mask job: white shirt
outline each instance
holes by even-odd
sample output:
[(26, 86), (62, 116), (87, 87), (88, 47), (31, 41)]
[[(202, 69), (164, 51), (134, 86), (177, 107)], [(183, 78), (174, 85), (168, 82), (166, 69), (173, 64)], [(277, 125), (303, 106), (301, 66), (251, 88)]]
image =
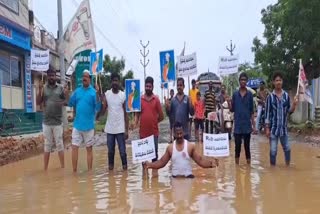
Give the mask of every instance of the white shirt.
[(188, 141), (186, 140), (184, 140), (184, 146), (182, 151), (178, 151), (176, 148), (176, 141), (174, 141), (173, 146), (173, 153), (171, 158), (172, 166), (172, 175), (175, 176), (187, 176), (192, 175), (192, 171), (191, 160), (188, 151)]
[(125, 121), (124, 114), (123, 105), (125, 102), (125, 96), (124, 92), (119, 90), (120, 91), (116, 94), (113, 93), (112, 90), (108, 90), (105, 94), (106, 99), (107, 103), (107, 108), (108, 114), (106, 123), (104, 133), (113, 134), (125, 133)]

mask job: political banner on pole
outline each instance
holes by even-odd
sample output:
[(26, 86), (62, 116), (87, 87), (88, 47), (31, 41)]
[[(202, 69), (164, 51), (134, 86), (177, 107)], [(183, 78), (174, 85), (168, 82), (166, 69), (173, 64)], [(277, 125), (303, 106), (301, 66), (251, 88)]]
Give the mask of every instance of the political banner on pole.
[(63, 38), (63, 42), (60, 47), (64, 52), (65, 57), (70, 64), (74, 56), (82, 51), (89, 49), (95, 49), (96, 45), (93, 22), (92, 21), (92, 17), (89, 0), (83, 0), (79, 6), (76, 12), (67, 26), (64, 32)]
[(49, 68), (49, 64), (50, 60), (49, 56), (50, 56), (49, 50), (43, 50), (31, 49), (31, 70), (38, 71), (47, 71)]
[(228, 133), (220, 134), (208, 134), (204, 133), (203, 138), (204, 143), (203, 148), (203, 152), (204, 156), (213, 157), (228, 157), (230, 154), (229, 142), (229, 138)]
[(174, 50), (170, 50), (166, 51), (162, 51), (159, 53), (160, 57), (160, 68), (161, 72), (160, 73), (161, 79), (161, 83), (163, 83), (171, 81), (175, 81), (176, 77), (176, 74), (174, 58)]
[(98, 75), (96, 74), (102, 72), (103, 68), (103, 49), (102, 49), (97, 52), (91, 52), (90, 57), (90, 71), (92, 75)]
[(304, 68), (302, 62), (301, 58), (300, 60), (299, 69), (298, 86), (297, 94), (299, 94), (299, 99), (301, 102), (305, 101), (310, 103), (311, 105), (313, 104), (312, 95), (309, 87), (308, 80), (306, 76)]
[(233, 74), (238, 72), (239, 62), (239, 55), (234, 55), (232, 56), (227, 56), (219, 57), (219, 60), (218, 73), (223, 76), (226, 75)]
[(156, 157), (154, 140), (154, 136), (153, 135), (143, 139), (137, 140), (132, 141), (132, 153), (133, 163), (140, 163), (154, 159)]
[(183, 56), (179, 56), (177, 57), (178, 61), (177, 68), (179, 70), (175, 71), (177, 72), (177, 77), (185, 77), (198, 74), (197, 73), (197, 62), (196, 53), (194, 53), (192, 54)]
[(125, 82), (125, 86), (126, 104), (126, 112), (140, 112), (141, 110), (141, 105), (140, 80), (138, 79), (126, 79)]

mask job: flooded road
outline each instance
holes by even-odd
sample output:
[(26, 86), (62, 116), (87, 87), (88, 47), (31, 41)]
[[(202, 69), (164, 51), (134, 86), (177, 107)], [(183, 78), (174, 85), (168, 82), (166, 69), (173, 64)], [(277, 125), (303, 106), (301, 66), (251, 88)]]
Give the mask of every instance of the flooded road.
[[(131, 213), (272, 213), (320, 213), (320, 157), (320, 149), (313, 148), (300, 144), (292, 144), (292, 167), (286, 168), (284, 162), (281, 146), (278, 151), (278, 166), (274, 168), (269, 168), (268, 145), (262, 137), (254, 137), (251, 148), (252, 152), (252, 167), (245, 165), (244, 151), (242, 151), (240, 166), (236, 167), (234, 163), (233, 152), (234, 148), (232, 144), (231, 157), (221, 160), (219, 169), (211, 169), (205, 170), (194, 165), (195, 179), (174, 179), (170, 177), (169, 165), (159, 171), (159, 176), (152, 178), (150, 170), (148, 178), (143, 177), (141, 166), (129, 164), (128, 172), (122, 172), (119, 155), (116, 156), (116, 166), (114, 172), (107, 172), (106, 167), (107, 147), (96, 147), (94, 151), (94, 169), (92, 173), (88, 173), (86, 169), (86, 155), (83, 149), (80, 154), (79, 171), (77, 175), (72, 174), (70, 150), (66, 151), (66, 168), (60, 170), (57, 155), (52, 156), (48, 172), (42, 172), (43, 164), (42, 155), (15, 163), (0, 167), (0, 213)], [(160, 155), (164, 153), (166, 145), (162, 143), (159, 147)], [(128, 151), (128, 160), (131, 160), (131, 151), (129, 146)]]

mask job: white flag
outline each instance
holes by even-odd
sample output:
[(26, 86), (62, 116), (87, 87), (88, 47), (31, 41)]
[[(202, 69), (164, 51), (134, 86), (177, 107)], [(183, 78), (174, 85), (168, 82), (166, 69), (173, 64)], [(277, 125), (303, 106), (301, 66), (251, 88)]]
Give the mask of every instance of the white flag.
[[(185, 47), (186, 43), (184, 41), (184, 46), (180, 54), (180, 56), (184, 56), (185, 52)], [(178, 69), (178, 61), (176, 64), (176, 72)], [(176, 82), (175, 80), (173, 83), (173, 86), (175, 86), (175, 82)], [(177, 71), (176, 73), (176, 79), (177, 81)]]
[(304, 68), (302, 64), (302, 60), (300, 58), (299, 73), (298, 82), (298, 86), (299, 100), (303, 102), (304, 101), (306, 101), (310, 103), (311, 104), (313, 104), (312, 96), (310, 91), (308, 81), (306, 77)]
[(66, 60), (70, 63), (75, 55), (80, 52), (88, 49), (92, 49), (96, 47), (96, 43), (95, 39), (94, 28), (92, 20), (92, 16), (90, 8), (89, 0), (83, 0), (79, 6), (79, 7), (69, 23), (66, 28), (63, 37), (63, 44), (59, 47), (63, 49)]
[(72, 75), (74, 72), (78, 63), (78, 60), (77, 59), (73, 59), (72, 62), (69, 67), (66, 73), (66, 75)]

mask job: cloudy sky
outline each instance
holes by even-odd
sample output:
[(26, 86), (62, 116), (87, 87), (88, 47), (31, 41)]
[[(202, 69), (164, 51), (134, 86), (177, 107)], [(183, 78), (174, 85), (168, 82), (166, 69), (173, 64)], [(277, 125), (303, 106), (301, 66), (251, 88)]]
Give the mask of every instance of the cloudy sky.
[[(225, 0), (221, 1), (215, 0), (104, 0), (90, 0), (94, 24), (102, 31), (103, 35), (96, 29), (95, 33), (98, 48), (103, 48), (104, 52), (119, 58), (123, 56), (126, 60), (126, 69), (134, 70), (135, 77), (143, 79), (143, 69), (140, 63), (140, 38), (143, 42), (150, 41), (149, 50), (150, 63), (147, 68), (147, 75), (154, 77), (156, 82), (155, 87), (160, 85), (160, 74), (159, 51), (171, 49), (175, 49), (175, 55), (180, 54), (185, 40), (186, 44), (186, 54), (197, 52), (198, 73), (207, 72), (208, 68), (215, 73), (218, 65), (218, 57), (230, 54), (225, 50), (231, 39), (236, 45), (235, 54), (240, 54), (240, 62), (253, 62), (254, 56), (251, 51), (252, 41), (255, 36), (262, 37), (264, 28), (260, 21), (262, 9), (276, 2), (276, 0)], [(57, 31), (57, 9), (56, 0), (45, 1), (41, 0), (33, 0), (32, 4), (35, 15), (46, 29), (55, 35)], [(81, 0), (63, 0), (63, 25), (67, 24), (75, 12)]]

